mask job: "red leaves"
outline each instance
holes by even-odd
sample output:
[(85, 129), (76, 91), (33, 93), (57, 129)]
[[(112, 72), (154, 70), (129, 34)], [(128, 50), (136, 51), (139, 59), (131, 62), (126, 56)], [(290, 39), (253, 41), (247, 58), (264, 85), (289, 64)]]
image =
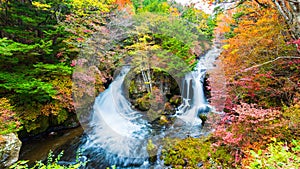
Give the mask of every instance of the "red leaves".
[(93, 33), (93, 31), (88, 29), (83, 30), (84, 33)]
[(76, 66), (76, 60), (72, 60), (71, 64), (69, 65), (73, 67)]
[(297, 48), (297, 50), (300, 50), (300, 38), (297, 40), (292, 40), (286, 43), (289, 45), (292, 44), (295, 44)]
[(63, 56), (63, 52), (58, 52), (56, 55), (57, 58), (59, 58)]
[(241, 148), (247, 145), (251, 145), (252, 143), (260, 141), (266, 139), (265, 134), (273, 136), (277, 133), (272, 133), (275, 128), (281, 127), (280, 123), (277, 125), (273, 125), (273, 123), (277, 123), (281, 117), (281, 112), (276, 110), (271, 109), (267, 109), (257, 108), (252, 104), (250, 105), (245, 103), (241, 103), (243, 104), (237, 106), (232, 113), (228, 113), (223, 117), (221, 121), (218, 125), (214, 134), (215, 137), (219, 139), (215, 145), (220, 145), (224, 144), (230, 147)]

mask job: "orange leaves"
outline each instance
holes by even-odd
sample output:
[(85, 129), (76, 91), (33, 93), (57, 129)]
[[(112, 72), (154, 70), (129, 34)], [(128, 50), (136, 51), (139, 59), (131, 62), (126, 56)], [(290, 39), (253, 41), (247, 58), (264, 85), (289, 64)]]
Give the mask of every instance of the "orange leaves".
[(119, 8), (125, 7), (126, 5), (131, 4), (131, 1), (129, 0), (116, 0), (115, 3), (116, 4), (120, 7)]
[[(228, 27), (229, 24), (225, 25), (223, 23), (219, 24), (220, 29), (217, 31), (225, 32), (231, 29), (232, 33), (231, 32), (232, 37), (224, 41), (229, 45), (224, 46), (227, 48), (223, 51), (222, 56), (223, 62), (231, 69), (226, 69), (227, 76), (228, 75), (234, 76), (239, 70), (244, 69), (253, 65), (262, 63), (275, 58), (282, 53), (288, 53), (290, 50), (285, 43), (285, 38), (282, 34), (282, 32), (286, 32), (288, 30), (284, 27), (284, 23), (275, 9), (262, 9), (255, 6), (251, 8), (256, 9), (255, 13), (247, 14), (247, 12), (242, 16), (237, 19), (232, 23), (233, 19), (231, 20), (227, 18), (230, 16), (224, 17), (227, 22), (231, 22), (234, 26)], [(247, 11), (253, 12), (248, 9)]]
[[(232, 99), (238, 96), (238, 100), (248, 102), (255, 102), (259, 101), (259, 104), (267, 107), (279, 105), (281, 101), (286, 103), (290, 100), (288, 98), (292, 97), (292, 93), (296, 91), (289, 82), (295, 76), (290, 73), (286, 74), (288, 69), (282, 67), (279, 69), (271, 68), (274, 72), (271, 74), (279, 74), (274, 71), (285, 72), (285, 76), (265, 79), (262, 77), (256, 77), (256, 75), (265, 73), (263, 69), (267, 70), (279, 62), (275, 62), (264, 65), (253, 72), (245, 72), (248, 68), (265, 63), (281, 56), (292, 55), (296, 51), (285, 43), (285, 39), (289, 39), (282, 34), (287, 31), (283, 20), (274, 8), (257, 8), (256, 6), (252, 6), (253, 9), (248, 9), (246, 10), (252, 14), (245, 14), (235, 19), (236, 25), (238, 27), (233, 28), (233, 36), (224, 41), (228, 43), (223, 46), (223, 51), (221, 55), (221, 59), (224, 65), (225, 72), (227, 79), (231, 82), (229, 87)], [(246, 77), (253, 79), (250, 81), (242, 81)], [(231, 16), (237, 16), (235, 13)], [(252, 12), (256, 9), (255, 13)]]
[(115, 3), (118, 7), (119, 10), (125, 10), (129, 13), (132, 14), (134, 13), (132, 8), (131, 5), (132, 7), (132, 2), (129, 0), (116, 0)]
[(221, 14), (217, 16), (218, 27), (217, 25), (216, 30), (216, 32), (223, 34), (230, 31), (231, 29), (231, 24), (235, 23), (234, 22), (233, 18), (232, 18), (230, 13), (226, 14)]

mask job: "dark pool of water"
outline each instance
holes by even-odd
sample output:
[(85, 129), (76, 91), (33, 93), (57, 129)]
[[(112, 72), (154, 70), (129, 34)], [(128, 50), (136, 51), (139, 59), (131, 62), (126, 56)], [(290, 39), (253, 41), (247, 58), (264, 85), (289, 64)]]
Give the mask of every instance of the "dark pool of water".
[(50, 150), (57, 154), (63, 150), (64, 150), (64, 159), (68, 159), (72, 160), (76, 158), (76, 152), (79, 146), (81, 141), (81, 137), (83, 137), (83, 130), (81, 127), (77, 127), (79, 128), (65, 130), (33, 138), (27, 140), (22, 142), (22, 147), (21, 147), (19, 159), (22, 160), (29, 160), (29, 164), (33, 164), (36, 161), (44, 160), (47, 159), (48, 153), (49, 155)]

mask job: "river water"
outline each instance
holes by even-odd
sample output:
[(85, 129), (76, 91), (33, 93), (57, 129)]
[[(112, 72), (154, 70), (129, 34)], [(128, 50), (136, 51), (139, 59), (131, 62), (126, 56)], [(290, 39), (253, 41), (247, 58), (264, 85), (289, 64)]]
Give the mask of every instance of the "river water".
[[(163, 128), (157, 129), (146, 121), (138, 111), (132, 109), (130, 102), (125, 98), (123, 83), (127, 73), (130, 71), (130, 67), (123, 67), (118, 75), (106, 90), (97, 97), (94, 104), (89, 124), (90, 128), (89, 132), (84, 134), (81, 128), (70, 130), (59, 134), (59, 136), (51, 136), (38, 140), (24, 143), (20, 155), (21, 159), (40, 160), (45, 158), (50, 149), (54, 150), (58, 152), (64, 149), (65, 153), (63, 160), (69, 160), (74, 161), (76, 152), (79, 150), (89, 159), (88, 168), (97, 168), (101, 169), (110, 166), (115, 165), (119, 168), (163, 168), (163, 162), (158, 159), (156, 162), (149, 163), (149, 157), (157, 155), (160, 156), (161, 143), (164, 137), (176, 138), (197, 137), (208, 134), (201, 129), (202, 122), (198, 114), (210, 112), (212, 109), (205, 98), (203, 84), (206, 71), (214, 68), (213, 63), (220, 53), (220, 49), (213, 47), (203, 56), (199, 60), (195, 70), (185, 75), (182, 81), (182, 96), (183, 102), (177, 109), (175, 116), (174, 114), (175, 121), (171, 126)], [(146, 147), (150, 139), (157, 148), (156, 154), (149, 154)]]

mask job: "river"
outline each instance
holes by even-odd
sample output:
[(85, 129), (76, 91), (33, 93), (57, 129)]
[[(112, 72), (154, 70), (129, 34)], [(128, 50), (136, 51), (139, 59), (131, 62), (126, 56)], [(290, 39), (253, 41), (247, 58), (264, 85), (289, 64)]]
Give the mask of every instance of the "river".
[[(132, 109), (130, 102), (126, 99), (124, 92), (123, 83), (127, 73), (130, 71), (130, 67), (126, 66), (122, 68), (119, 74), (105, 91), (100, 94), (95, 100), (89, 124), (90, 128), (89, 132), (83, 133), (82, 128), (78, 128), (59, 132), (53, 135), (40, 137), (35, 140), (30, 140), (30, 142), (24, 142), (20, 154), (20, 158), (33, 161), (45, 159), (50, 149), (57, 153), (63, 150), (65, 151), (63, 160), (70, 161), (75, 161), (76, 152), (81, 151), (83, 155), (89, 159), (88, 168), (105, 168), (109, 166), (116, 165), (120, 168), (163, 168), (163, 162), (159, 159), (154, 163), (149, 162), (149, 157), (157, 155), (159, 158), (163, 138), (167, 137), (174, 138), (200, 137), (208, 132), (201, 130), (202, 122), (198, 114), (210, 112), (212, 107), (208, 103), (204, 94), (203, 83), (206, 71), (214, 68), (213, 63), (220, 53), (220, 49), (216, 47), (212, 47), (204, 56), (201, 56), (195, 70), (185, 75), (182, 81), (182, 104), (178, 107), (175, 116), (176, 120), (170, 127), (159, 129), (159, 130), (147, 122), (137, 110)], [(156, 154), (149, 154), (146, 147), (150, 139), (157, 148)]]

